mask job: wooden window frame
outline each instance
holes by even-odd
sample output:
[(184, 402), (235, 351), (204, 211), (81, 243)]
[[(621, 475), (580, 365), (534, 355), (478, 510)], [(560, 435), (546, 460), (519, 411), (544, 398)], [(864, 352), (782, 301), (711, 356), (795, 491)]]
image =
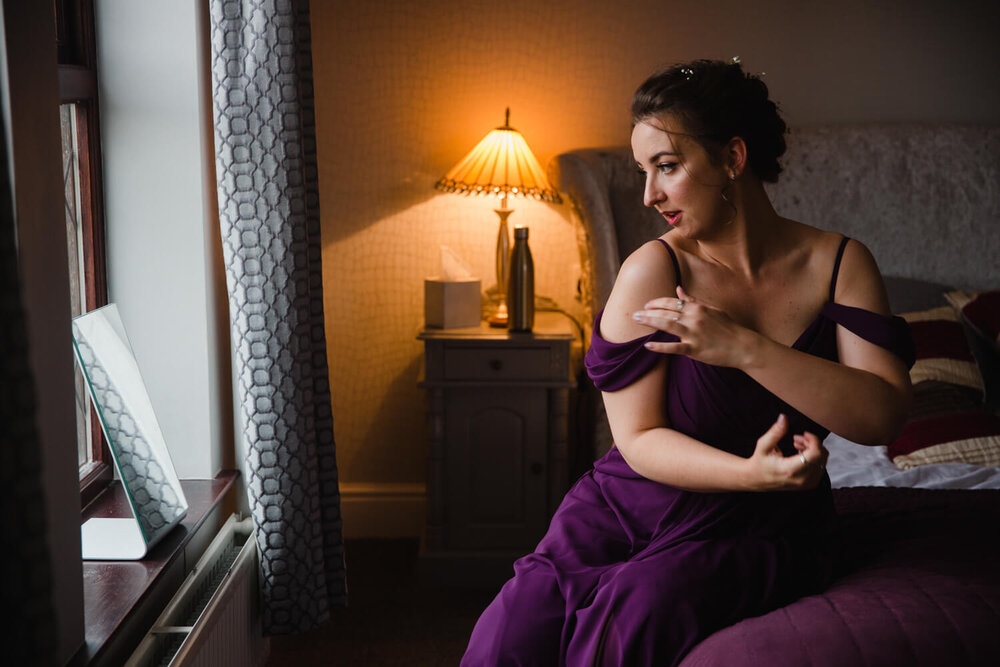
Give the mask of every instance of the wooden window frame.
[[(89, 311), (108, 304), (100, 133), (96, 48), (93, 0), (53, 0), (57, 51), (60, 104), (75, 104), (76, 114), (80, 207), (80, 215), (82, 223), (85, 310)], [(85, 507), (110, 484), (112, 477), (112, 457), (95, 409), (91, 404), (91, 461), (80, 467), (81, 507)]]

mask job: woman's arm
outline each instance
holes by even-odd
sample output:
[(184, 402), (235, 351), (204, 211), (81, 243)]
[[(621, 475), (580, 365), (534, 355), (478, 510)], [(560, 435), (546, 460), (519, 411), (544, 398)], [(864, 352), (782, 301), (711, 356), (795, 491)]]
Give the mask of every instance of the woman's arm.
[[(697, 491), (771, 490), (812, 488), (819, 482), (826, 453), (815, 436), (796, 436), (795, 445), (811, 464), (804, 466), (798, 456), (784, 457), (776, 445), (787, 429), (782, 419), (759, 440), (754, 456), (746, 459), (708, 445), (670, 428), (665, 411), (665, 381), (669, 363), (665, 355), (653, 370), (626, 387), (603, 395), (615, 445), (631, 468), (644, 477), (680, 488)], [(631, 315), (653, 297), (674, 292), (676, 281), (666, 250), (657, 242), (643, 245), (624, 262), (602, 317), (600, 335), (610, 342), (624, 342), (649, 334), (653, 329), (634, 321)]]
[[(905, 423), (911, 399), (912, 389), (907, 368), (895, 354), (863, 339), (842, 326), (837, 325), (837, 344), (840, 364), (785, 347), (758, 335), (744, 371), (777, 396), (829, 430), (860, 444), (885, 445), (896, 439)], [(874, 259), (864, 244), (851, 240), (845, 250), (837, 285), (835, 302), (861, 308), (885, 315), (890, 313), (883, 282)]]
[[(721, 312), (701, 305), (679, 290), (679, 297), (692, 303), (684, 307), (682, 321), (673, 321), (672, 299), (658, 299), (645, 305), (660, 310), (660, 316), (646, 316), (646, 322), (681, 337), (681, 343), (652, 344), (654, 351), (687, 355), (705, 362), (739, 368), (781, 399), (811, 419), (843, 437), (862, 444), (879, 445), (893, 441), (902, 428), (910, 402), (911, 388), (907, 368), (896, 355), (863, 339), (841, 326), (837, 325), (837, 341), (840, 363), (829, 361), (785, 346), (736, 324)], [(839, 274), (835, 302), (886, 315), (890, 312), (879, 272), (872, 256), (862, 244), (852, 240), (846, 247)]]

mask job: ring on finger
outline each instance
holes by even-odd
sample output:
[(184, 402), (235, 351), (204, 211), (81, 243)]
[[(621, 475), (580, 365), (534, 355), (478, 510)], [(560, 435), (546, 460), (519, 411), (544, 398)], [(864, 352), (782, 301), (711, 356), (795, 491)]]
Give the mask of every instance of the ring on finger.
[(682, 311), (686, 302), (683, 300), (678, 300), (678, 304), (677, 309), (678, 311)]
[(803, 465), (804, 466), (808, 466), (809, 463), (803, 453), (799, 453), (799, 457)]

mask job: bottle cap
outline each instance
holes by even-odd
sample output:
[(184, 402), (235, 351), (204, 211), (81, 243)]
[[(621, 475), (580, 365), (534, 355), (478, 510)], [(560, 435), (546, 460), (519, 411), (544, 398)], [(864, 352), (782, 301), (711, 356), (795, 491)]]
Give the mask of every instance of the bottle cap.
[(525, 226), (519, 226), (514, 228), (514, 236), (515, 240), (519, 239), (524, 240), (528, 239), (528, 234), (529, 228)]

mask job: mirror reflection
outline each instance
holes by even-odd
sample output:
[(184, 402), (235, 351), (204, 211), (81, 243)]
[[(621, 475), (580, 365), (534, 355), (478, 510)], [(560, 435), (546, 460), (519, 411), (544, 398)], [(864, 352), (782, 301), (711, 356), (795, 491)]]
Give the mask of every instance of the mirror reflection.
[[(117, 308), (114, 303), (73, 319), (73, 338), (77, 358), (82, 368), (118, 473), (147, 550), (186, 515), (188, 507)], [(102, 558), (113, 558), (104, 546), (97, 545)], [(85, 542), (88, 531), (84, 528)]]

